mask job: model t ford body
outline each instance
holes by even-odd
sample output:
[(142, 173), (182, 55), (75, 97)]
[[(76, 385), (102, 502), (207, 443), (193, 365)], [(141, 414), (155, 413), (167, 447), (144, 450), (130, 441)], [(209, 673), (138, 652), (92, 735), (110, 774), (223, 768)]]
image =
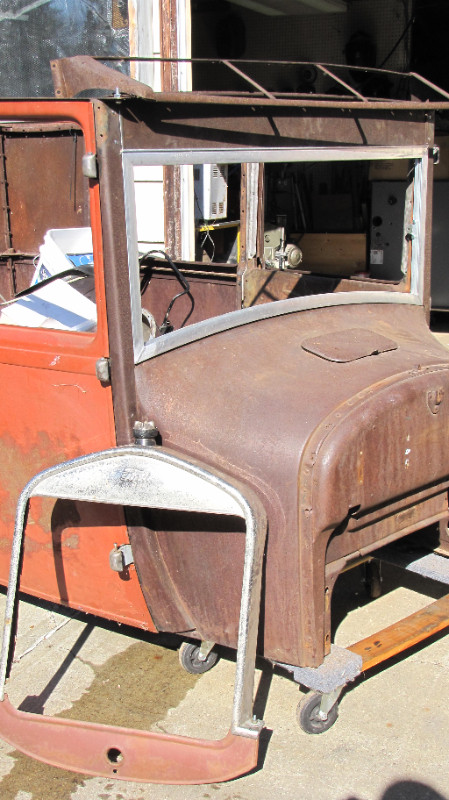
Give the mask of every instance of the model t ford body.
[[(1, 679), (0, 735), (35, 757), (72, 769), (140, 780), (195, 782), (223, 780), (255, 766), (261, 723), (251, 715), (255, 652), (284, 667), (314, 692), (300, 711), (301, 725), (314, 733), (335, 721), (338, 697), (344, 685), (363, 670), (448, 624), (449, 603), (440, 601), (403, 629), (344, 650), (331, 644), (332, 589), (340, 572), (390, 543), (441, 522), (440, 553), (445, 547), (449, 478), (449, 355), (428, 330), (430, 245), (435, 110), (448, 102), (429, 85), (430, 101), (422, 102), (401, 82), (402, 100), (372, 100), (320, 66), (327, 94), (312, 96), (273, 95), (251, 79), (252, 92), (159, 94), (91, 61), (81, 58), (54, 63), (56, 100), (1, 103), (1, 271), (0, 275), (1, 479), (0, 578), (8, 587)], [(227, 739), (214, 743), (79, 723), (15, 711), (3, 693), (19, 573), (21, 591), (151, 631), (174, 632), (190, 642), (182, 650), (184, 665), (195, 671), (212, 665), (216, 644), (238, 649), (233, 722)], [(377, 193), (384, 191), (387, 214), (375, 210)]]

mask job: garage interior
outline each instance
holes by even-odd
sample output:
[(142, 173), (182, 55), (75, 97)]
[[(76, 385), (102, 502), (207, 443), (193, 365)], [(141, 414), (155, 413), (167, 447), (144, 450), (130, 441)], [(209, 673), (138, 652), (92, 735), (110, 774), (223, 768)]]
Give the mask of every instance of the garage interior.
[[(297, 61), (347, 65), (338, 75), (355, 91), (367, 97), (407, 96), (408, 84), (384, 73), (370, 74), (350, 68), (363, 66), (397, 72), (416, 72), (444, 89), (449, 90), (448, 54), (443, 36), (449, 22), (449, 6), (441, 0), (279, 0), (191, 0), (191, 52), (193, 59), (231, 59), (250, 79), (270, 92), (304, 93), (314, 95), (344, 95), (349, 91), (315, 66), (267, 63)], [(407, 186), (408, 163), (398, 162), (271, 165), (266, 171), (265, 230), (265, 258), (269, 264), (280, 242), (289, 243), (293, 266), (313, 270), (317, 262), (325, 274), (361, 275), (396, 283), (400, 278), (404, 202)], [(440, 162), (435, 166), (432, 254), (432, 325), (435, 330), (449, 330), (449, 226), (445, 223), (449, 214), (449, 121), (445, 113), (437, 114), (436, 128)], [(232, 225), (233, 203), (229, 203), (228, 213), (214, 219), (201, 219), (207, 232), (197, 244), (196, 258), (225, 261), (235, 258), (235, 230)], [(248, 84), (234, 72), (198, 62), (192, 67), (192, 88), (198, 90), (224, 89), (247, 92)], [(232, 199), (232, 181), (228, 197)]]
[[(360, 67), (419, 74), (449, 92), (449, 58), (446, 37), (449, 21), (449, 4), (444, 0), (94, 0), (74, 5), (55, 0), (33, 3), (17, 0), (0, 17), (0, 61), (4, 96), (49, 96), (53, 92), (49, 60), (79, 54), (116, 57), (113, 65), (156, 89), (255, 91), (260, 83), (266, 91), (342, 97), (350, 91), (369, 97), (408, 96), (408, 82), (386, 73), (367, 74)], [(397, 282), (401, 277), (404, 207), (410, 165), (405, 161), (268, 165), (265, 175), (265, 265), (279, 268), (279, 252), (289, 252), (287, 268), (315, 271), (316, 265), (326, 275), (373, 277), (377, 280)], [(240, 181), (239, 167), (224, 164), (206, 179), (201, 173), (193, 178), (195, 187), (194, 234), (187, 260), (234, 264), (238, 259), (239, 238), (238, 211)], [(439, 163), (435, 166), (432, 251), (432, 327), (449, 331), (449, 273), (447, 258), (449, 244), (449, 124), (448, 113), (438, 113), (436, 123)], [(167, 58), (194, 58), (193, 65), (164, 65), (144, 60), (160, 56)], [(252, 84), (228, 67), (203, 63), (200, 59), (231, 59), (234, 66), (246, 73)], [(343, 65), (338, 73), (341, 83), (313, 64)], [(163, 231), (149, 240), (159, 247), (164, 241)], [(218, 203), (209, 193), (214, 183)], [(129, 55), (145, 59), (129, 62)], [(172, 244), (165, 234), (165, 244)]]

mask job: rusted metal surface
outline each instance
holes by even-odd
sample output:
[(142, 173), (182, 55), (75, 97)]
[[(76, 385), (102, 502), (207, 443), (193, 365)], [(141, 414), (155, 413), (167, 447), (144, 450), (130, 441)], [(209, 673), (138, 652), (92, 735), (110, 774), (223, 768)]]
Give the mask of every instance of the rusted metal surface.
[(0, 136), (0, 206), (2, 211), (1, 218), (0, 229), (2, 240), (2, 249), (6, 251), (12, 249), (12, 243), (10, 223), (10, 214), (7, 185), (6, 164), (4, 135), (2, 133)]
[(248, 260), (248, 228), (247, 224), (248, 214), (248, 164), (241, 164), (240, 207), (240, 222), (241, 226), (240, 235), (240, 251), (238, 257), (238, 273), (244, 272), (246, 268)]
[[(3, 210), (0, 225), (5, 244), (4, 252), (0, 253), (0, 262), (2, 266), (0, 283), (2, 296), (8, 299), (29, 285), (35, 269), (34, 260), (45, 233), (49, 227), (67, 226), (72, 227), (88, 224), (89, 216), (86, 179), (82, 176), (81, 159), (84, 148), (82, 130), (78, 124), (43, 123), (34, 126), (28, 123), (2, 125), (1, 139), (2, 155), (2, 202)], [(55, 187), (58, 187), (58, 197), (55, 201)]]
[(377, 558), (384, 562), (398, 566), (407, 571), (444, 584), (449, 585), (449, 560), (434, 552), (429, 553), (428, 550), (411, 548), (409, 543), (404, 543), (400, 542), (381, 549), (377, 554)]
[(347, 146), (408, 146), (433, 144), (432, 129), (425, 124), (432, 121), (432, 112), (423, 109), (390, 111), (363, 109), (356, 115), (331, 109), (318, 112), (301, 111), (302, 107), (293, 114), (291, 110), (280, 108), (270, 112), (258, 103), (246, 108), (222, 106), (219, 102), (203, 106), (190, 103), (192, 93), (186, 92), (181, 102), (177, 99), (149, 105), (140, 100), (124, 99), (122, 104), (142, 121), (141, 125), (132, 124), (131, 119), (123, 118), (124, 147), (128, 149), (195, 149), (225, 147), (252, 147), (279, 146), (304, 147)]
[[(431, 141), (431, 127), (422, 108), (411, 115), (396, 111), (396, 117), (379, 114), (379, 108), (366, 110), (355, 120), (353, 116), (337, 115), (331, 110), (322, 116), (300, 112), (294, 117), (279, 110), (269, 121), (261, 104), (247, 111), (236, 109), (230, 115), (228, 107), (222, 110), (218, 101), (214, 110), (206, 108), (198, 114), (198, 108), (186, 106), (184, 99), (167, 108), (163, 101), (151, 107), (151, 113), (138, 101), (129, 101), (134, 116), (128, 119), (126, 113), (122, 120), (125, 147), (200, 147), (205, 145), (216, 147), (266, 144), (268, 135), (272, 144), (302, 145), (306, 142), (357, 144), (425, 144)], [(123, 268), (127, 258), (126, 237), (123, 213), (123, 191), (120, 170), (120, 156), (118, 150), (120, 109), (126, 107), (126, 102), (116, 107), (98, 101), (94, 103), (98, 140), (98, 154), (102, 164), (102, 245), (106, 254), (105, 269), (111, 355), (112, 393), (116, 433), (119, 444), (131, 441), (133, 421), (137, 416), (172, 414), (173, 398), (179, 396), (176, 388), (171, 396), (168, 389), (153, 389), (153, 370), (159, 371), (154, 365), (138, 370), (139, 398), (135, 398), (129, 306), (129, 290), (126, 273)], [(157, 618), (171, 629), (208, 629), (211, 635), (216, 624), (212, 603), (207, 625), (194, 621), (204, 613), (202, 598), (190, 598), (179, 605), (179, 600), (161, 610), (161, 603), (151, 600), (152, 589), (150, 584), (147, 594), (149, 605), (155, 605)], [(214, 444), (216, 420), (222, 418), (221, 411), (214, 413), (212, 419), (205, 408), (206, 402), (201, 399), (200, 406), (205, 416), (196, 410), (193, 429), (204, 426), (210, 430), (206, 456), (219, 463), (234, 463), (235, 435), (228, 436), (235, 423), (225, 411), (223, 429)], [(185, 401), (179, 410), (182, 435), (177, 432), (177, 411), (164, 423), (177, 446), (188, 451), (192, 446), (189, 430), (191, 412), (188, 407), (197, 405), (202, 394), (208, 356), (204, 343), (197, 343), (202, 352), (196, 357), (198, 365), (202, 364), (200, 380), (185, 394)], [(197, 306), (190, 322), (225, 312), (235, 307), (235, 296), (231, 299), (232, 285), (203, 277), (197, 288)], [(274, 607), (266, 612), (271, 621), (268, 625), (267, 651), (292, 662), (304, 657), (296, 634), (291, 637), (290, 629), (274, 635), (274, 620), (278, 613)], [(281, 320), (267, 323), (267, 328), (274, 326), (276, 332), (263, 349), (259, 343), (255, 350), (264, 352), (264, 363), (260, 365), (261, 375), (265, 372), (274, 384), (279, 383), (275, 373), (266, 364), (272, 358), (276, 368), (286, 360), (283, 344), (284, 336), (291, 326)], [(160, 382), (168, 386), (187, 370), (193, 346), (175, 355), (165, 357)], [(285, 490), (280, 490), (281, 502), (272, 489), (266, 489), (271, 496), (278, 515), (288, 514), (290, 528), (295, 529), (296, 501), (292, 495), (286, 503)], [(281, 484), (291, 486), (291, 476), (299, 472), (300, 438), (294, 446), (294, 468), (280, 467), (278, 478), (263, 478), (267, 486)], [(170, 297), (174, 280), (160, 277), (153, 284), (161, 312)], [(297, 607), (299, 600), (296, 575), (293, 580), (285, 580), (285, 586), (292, 582), (293, 604), (289, 606), (291, 598), (280, 600), (287, 619), (292, 615), (286, 608)], [(234, 358), (251, 363), (252, 358), (240, 344), (240, 332), (235, 332)], [(297, 393), (295, 389), (291, 394), (289, 419), (297, 421), (299, 415)], [(229, 537), (223, 536), (231, 554), (238, 558), (238, 536), (232, 533)], [(260, 480), (263, 473), (262, 466), (257, 459), (253, 469), (246, 467), (243, 472), (249, 471), (251, 481)], [(174, 321), (177, 325), (181, 324), (188, 309), (182, 307), (182, 300), (177, 308)], [(231, 624), (219, 633), (225, 642), (235, 641)], [(230, 579), (229, 591), (234, 605), (238, 597), (238, 583)], [(224, 396), (228, 397), (228, 389), (240, 375), (237, 369), (231, 381), (221, 384)], [(267, 381), (263, 403), (265, 409), (271, 408), (270, 389)], [(254, 395), (253, 383), (248, 376), (246, 390), (241, 392), (241, 397)], [(256, 453), (265, 453), (264, 435), (254, 436), (258, 442)], [(322, 291), (324, 279), (302, 276), (309, 282), (317, 281), (316, 291)], [(193, 559), (190, 567), (186, 562), (186, 572), (193, 578), (198, 562)], [(194, 438), (202, 453), (204, 433), (198, 430)], [(439, 506), (436, 512), (433, 508), (421, 511), (425, 518), (440, 512)], [(254, 400), (254, 420), (261, 413), (258, 407), (260, 401)], [(343, 321), (346, 312), (340, 310), (330, 312)], [(309, 337), (311, 315), (303, 315)], [(281, 557), (281, 546), (276, 544), (275, 551), (274, 562)], [(297, 276), (280, 276), (275, 279), (299, 281)], [(346, 281), (348, 288), (361, 288), (361, 283)], [(299, 436), (288, 431), (287, 438), (293, 443)], [(312, 316), (316, 321), (327, 314), (322, 310)], [(241, 464), (248, 463), (248, 455), (241, 452)], [(299, 556), (293, 543), (292, 562)], [(286, 387), (279, 407), (284, 408)], [(165, 598), (174, 592), (164, 587)], [(151, 570), (158, 573), (157, 558)], [(285, 566), (278, 573), (289, 572), (289, 567)], [(99, 352), (103, 357), (107, 351), (103, 346)], [(381, 285), (370, 284), (371, 288), (385, 288)], [(165, 555), (166, 563), (170, 564), (171, 555)], [(335, 551), (335, 560), (344, 556)], [(280, 596), (291, 593), (284, 588)], [(257, 480), (252, 473), (254, 468), (259, 476)], [(251, 428), (249, 424), (245, 429), (245, 437)], [(295, 349), (295, 361), (301, 362)], [(160, 545), (152, 545), (154, 554)], [(359, 311), (350, 317), (357, 320)], [(378, 331), (385, 332), (383, 322)], [(141, 573), (143, 585), (148, 583)], [(267, 574), (274, 574), (274, 565)], [(173, 622), (171, 616), (181, 615)], [(260, 271), (254, 269), (253, 274), (258, 276)], [(297, 378), (294, 386), (302, 385)], [(65, 118), (62, 112), (58, 124)], [(281, 375), (280, 384), (287, 379)], [(190, 535), (195, 539), (196, 534), (193, 530)], [(288, 511), (279, 511), (284, 505)], [(205, 539), (208, 525), (205, 521)], [(287, 447), (283, 439), (282, 450)], [(219, 441), (228, 437), (229, 442)], [(57, 115), (53, 107), (53, 119)], [(163, 436), (168, 435), (163, 427)], [(273, 460), (270, 453), (267, 461)], [(287, 644), (290, 637), (293, 645)], [(19, 337), (25, 338), (21, 330)], [(214, 356), (213, 362), (220, 363)]]
[(69, 770), (116, 779), (167, 784), (198, 784), (225, 781), (247, 773), (256, 766), (258, 754), (258, 739), (246, 738), (229, 733), (223, 740), (212, 741), (120, 728), (92, 723), (84, 723), (67, 719), (60, 719), (16, 711), (6, 698), (0, 705), (0, 729), (5, 740), (24, 753), (46, 763)]
[(74, 126), (71, 131), (51, 131), (31, 136), (30, 132), (12, 131), (3, 133), (10, 214), (10, 226), (11, 246), (18, 251), (37, 253), (51, 219), (53, 227), (78, 227), (88, 224), (89, 218), (87, 179), (83, 178), (81, 168), (81, 156), (85, 149), (81, 130)]
[(121, 158), (117, 143), (120, 139), (120, 115), (115, 111), (110, 111), (101, 103), (95, 103), (94, 108), (95, 122), (97, 133), (97, 153), (102, 166), (100, 188), (101, 210), (101, 220), (97, 220), (99, 238), (102, 244), (104, 256), (104, 289), (108, 312), (108, 351), (101, 354), (110, 356), (111, 384), (116, 441), (119, 446), (133, 442), (133, 426), (136, 419), (136, 406), (132, 333), (131, 327), (129, 278), (123, 267), (127, 258), (126, 231), (124, 213), (123, 181), (121, 179)]
[(321, 72), (327, 76), (332, 78), (332, 80), (336, 80), (340, 86), (344, 87), (348, 92), (349, 96), (350, 94), (366, 103), (369, 100), (353, 87), (352, 87), (345, 81), (336, 74), (331, 72), (328, 68), (321, 64), (317, 64), (316, 66), (319, 70)]
[(306, 339), (302, 344), (303, 349), (329, 361), (346, 362), (353, 361), (397, 349), (398, 345), (392, 340), (380, 335), (361, 329), (347, 329), (330, 335), (326, 334), (319, 338)]
[(440, 521), (439, 526), (439, 545), (436, 551), (446, 556), (449, 556), (449, 536), (448, 521), (445, 519)]
[(254, 269), (245, 274), (243, 284), (243, 306), (248, 307), (264, 303), (295, 297), (308, 296), (316, 294), (345, 291), (361, 291), (365, 290), (374, 291), (405, 291), (404, 282), (396, 283), (362, 279), (356, 276), (352, 278), (345, 278), (338, 276), (323, 275), (306, 273), (299, 270), (289, 271), (284, 271), (264, 269)]
[(87, 90), (91, 91), (92, 96), (96, 95), (95, 90), (102, 90), (109, 95), (113, 94), (116, 88), (122, 93), (148, 98), (152, 98), (154, 94), (151, 88), (115, 70), (111, 76), (111, 69), (106, 67), (91, 57), (79, 55), (68, 58), (58, 59), (50, 62), (56, 98), (71, 98)]
[(403, 536), (422, 527), (421, 522), (424, 518), (428, 525), (441, 519), (447, 506), (446, 480), (435, 490), (425, 490), (419, 491), (391, 503), (387, 507), (380, 510), (374, 509), (365, 513), (359, 511), (355, 508), (347, 521), (346, 528), (351, 535), (351, 539), (353, 550), (349, 555), (345, 547), (345, 541), (339, 537), (339, 529), (331, 538), (327, 548), (326, 557), (329, 570), (341, 569), (348, 560), (355, 561), (359, 558), (365, 556), (373, 550), (373, 542), (378, 541), (384, 544), (395, 539), (397, 530), (401, 530)]
[(2, 297), (9, 298), (13, 296), (17, 290), (15, 284), (15, 280), (14, 259), (5, 257), (1, 260), (0, 273), (0, 293)]
[[(427, 331), (422, 309), (398, 307), (392, 316), (389, 308), (380, 306), (367, 311), (362, 307), (322, 309), (266, 321), (195, 343), (142, 364), (136, 370), (139, 413), (150, 407), (164, 443), (219, 467), (232, 462), (234, 472), (259, 492), (268, 510), (270, 522), (264, 590), (263, 626), (259, 651), (276, 660), (306, 666), (319, 666), (331, 642), (325, 621), (325, 561), (351, 560), (361, 548), (372, 552), (383, 539), (394, 538), (447, 514), (447, 493), (422, 487), (430, 482), (426, 466), (432, 462), (432, 485), (447, 481), (449, 469), (439, 431), (447, 429), (449, 365), (447, 353)], [(139, 537), (138, 567), (144, 589), (160, 582), (173, 596), (174, 617), (170, 624), (170, 606), (158, 606), (158, 590), (150, 602), (154, 617), (172, 630), (194, 629), (195, 635), (236, 646), (231, 611), (238, 597), (238, 580), (219, 566), (238, 559), (238, 536), (230, 530), (210, 551), (205, 544), (207, 533), (187, 529), (188, 520), (158, 517), (147, 521), (148, 531), (130, 532), (134, 542)], [(359, 362), (340, 363), (327, 361), (303, 350), (300, 344), (311, 335), (343, 331), (349, 324), (394, 339), (398, 349), (365, 358), (361, 369)], [(436, 416), (427, 406), (427, 392), (435, 385), (444, 386), (445, 398)], [(183, 550), (182, 569), (174, 573), (177, 546)], [(166, 531), (174, 528), (184, 532), (169, 545)], [(171, 591), (158, 565), (162, 561), (170, 574)], [(200, 562), (202, 578), (200, 595), (196, 578)], [(394, 506), (407, 496), (409, 508)], [(221, 586), (220, 599), (214, 590), (217, 585)], [(214, 375), (214, 393), (208, 390)]]
[[(215, 329), (134, 365), (128, 250), (121, 151), (154, 150), (180, 150), (252, 151), (273, 148), (330, 148), (338, 156), (392, 145), (423, 157), (433, 146), (433, 107), (449, 107), (446, 95), (437, 102), (378, 101), (352, 93), (352, 98), (174, 92), (178, 60), (168, 59), (169, 90), (156, 97), (130, 80), (83, 59), (53, 65), (60, 97), (99, 88), (109, 100), (2, 103), (4, 147), (3, 174), (13, 218), (3, 215), (4, 286), (12, 293), (26, 283), (46, 225), (44, 216), (34, 232), (28, 225), (37, 187), (24, 186), (24, 205), (9, 187), (9, 173), (20, 186), (32, 172), (20, 158), (26, 137), (40, 187), (50, 180), (66, 189), (60, 204), (42, 197), (42, 211), (54, 213), (55, 226), (92, 224), (99, 326), (94, 334), (0, 327), (0, 380), (15, 390), (3, 399), (0, 433), (1, 460), (9, 466), (0, 490), (3, 510), (0, 549), (0, 577), (5, 581), (12, 513), (19, 492), (31, 475), (54, 462), (132, 441), (134, 420), (155, 420), (159, 443), (240, 481), (260, 499), (269, 516), (258, 652), (272, 660), (303, 668), (318, 668), (330, 651), (331, 591), (339, 572), (387, 543), (448, 517), (449, 456), (442, 444), (449, 428), (449, 354), (430, 334), (423, 314), (429, 295), (432, 158), (427, 170), (426, 218), (420, 244), (420, 267), (424, 267), (423, 307), (395, 303), (327, 305), (279, 314)], [(23, 571), (22, 589), (121, 621), (236, 647), (242, 590), (243, 534), (241, 520), (165, 509), (138, 510), (124, 514), (102, 505), (93, 516), (82, 502), (32, 500)], [(410, 290), (410, 273), (397, 283), (263, 269), (263, 203), (250, 221), (249, 172), (242, 154), (240, 206), (241, 246), (239, 265), (186, 263), (194, 304), (185, 295), (173, 307), (172, 322), (180, 328), (247, 306), (298, 296), (366, 290), (405, 293)], [(183, 782), (177, 759), (185, 760), (184, 782), (199, 782), (198, 757), (202, 742), (188, 750), (171, 736), (159, 755), (176, 754), (168, 773), (150, 769), (143, 778), (142, 751), (151, 734), (117, 732), (119, 744), (110, 745), (110, 730), (91, 727), (92, 773), (127, 778)], [(88, 754), (78, 742), (78, 727), (62, 720), (60, 729), (39, 718), (23, 735), (22, 716), (4, 705), (0, 711), (27, 753), (51, 761), (54, 744), (41, 751), (41, 730), (49, 731), (73, 752), (59, 762), (73, 770)], [(254, 766), (258, 746), (227, 738), (213, 747), (204, 780), (219, 781)], [(386, 634), (374, 658), (386, 658), (423, 638), (423, 631), (447, 626), (448, 610), (445, 604), (429, 613), (428, 622)], [(159, 263), (142, 298), (159, 324), (179, 285)], [(126, 582), (110, 571), (106, 555), (117, 540), (127, 543), (129, 535), (135, 560)], [(81, 153), (97, 154), (100, 180), (81, 177)], [(98, 382), (94, 369), (98, 359), (110, 359), (110, 381)], [(179, 207), (179, 180), (165, 193), (170, 206)], [(180, 217), (166, 238), (179, 248)], [(33, 120), (43, 127), (38, 136), (30, 136)], [(265, 179), (261, 167), (256, 182), (261, 193)], [(66, 175), (72, 176), (73, 193), (67, 191)]]
[(271, 100), (275, 100), (275, 96), (272, 93), (265, 89), (258, 83), (252, 79), (240, 69), (229, 60), (224, 60), (223, 64), (233, 71), (260, 92)]
[[(194, 298), (194, 306), (188, 296), (182, 297), (177, 301), (169, 315), (176, 329), (186, 324), (190, 325), (203, 319), (223, 314), (235, 309), (235, 283), (216, 279), (207, 279), (207, 273), (203, 279), (189, 276), (189, 280)], [(162, 277), (157, 276), (152, 278), (148, 288), (143, 297), (143, 307), (148, 308), (155, 317), (157, 324), (161, 324), (171, 299), (179, 292), (179, 284), (173, 276)]]
[[(232, 95), (213, 93), (207, 94), (193, 91), (191, 92), (164, 92), (158, 93), (157, 100), (162, 103), (171, 104), (191, 104), (197, 106), (208, 106), (221, 105), (229, 110), (229, 107), (254, 107), (255, 96), (251, 94), (250, 96)], [(257, 106), (267, 110), (271, 108), (292, 110), (299, 108), (321, 110), (340, 110), (347, 111), (348, 107), (347, 101), (324, 99), (311, 100), (309, 94), (298, 97), (277, 97), (273, 100), (263, 97), (257, 97)], [(430, 101), (425, 103), (411, 100), (403, 101), (379, 101), (370, 103), (365, 101), (351, 101), (350, 106), (351, 111), (364, 112), (368, 110), (387, 113), (417, 111), (425, 109), (429, 113), (442, 109), (446, 111), (449, 107), (449, 101)]]
[[(171, 34), (165, 31), (166, 43), (163, 47), (162, 58), (148, 57), (124, 57), (107, 56), (98, 60), (109, 62), (126, 60), (130, 62), (163, 62), (163, 68), (169, 70), (172, 75), (176, 75), (175, 69), (178, 64), (194, 64), (219, 65), (238, 74), (243, 80), (257, 90), (256, 92), (223, 92), (211, 90), (200, 92), (188, 92), (194, 102), (206, 103), (218, 101), (227, 104), (244, 104), (249, 105), (256, 99), (259, 105), (274, 104), (321, 108), (348, 108), (355, 109), (371, 107), (380, 110), (399, 108), (420, 108), (425, 102), (427, 109), (449, 107), (449, 94), (437, 86), (416, 73), (402, 73), (380, 69), (350, 66), (350, 70), (355, 72), (360, 71), (365, 78), (367, 74), (388, 76), (391, 82), (398, 78), (402, 83), (400, 99), (397, 96), (392, 83), (390, 83), (391, 93), (388, 98), (372, 98), (363, 94), (341, 77), (338, 73), (348, 74), (348, 67), (341, 65), (295, 61), (276, 60), (238, 59), (176, 58), (177, 46), (175, 42), (170, 42), (169, 36), (174, 37), (176, 29), (172, 0), (163, 0), (166, 19), (172, 19)], [(255, 81), (243, 67), (261, 64), (266, 70), (272, 65), (288, 67), (312, 66), (347, 90), (347, 94), (342, 98), (335, 94), (323, 95), (297, 94), (285, 92), (271, 92)], [(401, 99), (404, 89), (404, 81), (408, 81), (412, 88), (408, 90), (414, 99)], [(173, 99), (176, 93), (167, 91), (158, 97), (163, 100)], [(171, 82), (176, 84), (176, 78)]]

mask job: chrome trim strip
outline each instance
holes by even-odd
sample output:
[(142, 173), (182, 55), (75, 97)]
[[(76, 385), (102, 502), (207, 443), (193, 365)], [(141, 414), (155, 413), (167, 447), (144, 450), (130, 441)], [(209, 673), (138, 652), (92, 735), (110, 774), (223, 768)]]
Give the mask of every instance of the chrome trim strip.
[(277, 301), (231, 312), (203, 321), (165, 335), (159, 338), (153, 339), (145, 344), (137, 355), (136, 363), (140, 363), (170, 351), (207, 337), (245, 325), (285, 315), (313, 309), (365, 304), (422, 305), (421, 300), (417, 296), (406, 293), (396, 292), (376, 292), (365, 291), (344, 293), (316, 295)]
[(254, 163), (289, 162), (298, 161), (303, 162), (408, 159), (414, 159), (423, 158), (427, 153), (427, 148), (421, 145), (405, 146), (368, 146), (354, 143), (339, 147), (326, 146), (252, 148), (233, 148), (158, 150), (135, 150), (129, 149), (123, 150), (122, 155), (124, 161), (130, 161), (133, 166), (198, 164), (209, 163)]

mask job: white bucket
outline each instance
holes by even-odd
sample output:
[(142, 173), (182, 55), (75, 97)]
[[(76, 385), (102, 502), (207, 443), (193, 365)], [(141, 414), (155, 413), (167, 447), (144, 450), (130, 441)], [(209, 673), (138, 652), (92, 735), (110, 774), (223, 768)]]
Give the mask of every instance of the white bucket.
[[(83, 331), (96, 329), (96, 304), (76, 289), (76, 282), (72, 284), (61, 279), (37, 289), (30, 294), (12, 301), (0, 308), (0, 324), (7, 324), (38, 328), (48, 328)], [(31, 285), (35, 286), (43, 280), (73, 267), (93, 266), (92, 241), (91, 228), (53, 229), (46, 232)]]
[(85, 228), (51, 229), (45, 234), (43, 243), (39, 249), (40, 254), (31, 285), (38, 283), (44, 279), (75, 266), (93, 266), (93, 257), (92, 234), (90, 226)]

